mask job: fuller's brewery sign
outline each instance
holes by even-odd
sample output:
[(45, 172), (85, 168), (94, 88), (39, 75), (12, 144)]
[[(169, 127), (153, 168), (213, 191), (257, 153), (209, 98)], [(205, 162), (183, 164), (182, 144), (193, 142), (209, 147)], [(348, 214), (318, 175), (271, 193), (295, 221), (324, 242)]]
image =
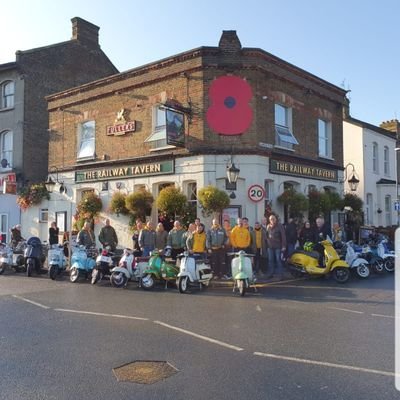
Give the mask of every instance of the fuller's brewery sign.
[(136, 121), (127, 121), (127, 118), (128, 110), (124, 109), (122, 109), (117, 112), (117, 116), (114, 122), (114, 125), (107, 126), (106, 128), (106, 132), (107, 136), (115, 135), (116, 136), (123, 135), (129, 132), (134, 132), (136, 129)]
[(81, 171), (75, 171), (75, 180), (77, 183), (84, 182), (92, 182), (97, 181), (118, 179), (131, 178), (145, 176), (150, 176), (174, 173), (174, 160), (169, 160), (156, 163), (136, 164), (118, 167), (114, 167)]
[(317, 167), (302, 164), (270, 159), (270, 171), (271, 173), (287, 175), (316, 179), (337, 182), (338, 180), (337, 170)]

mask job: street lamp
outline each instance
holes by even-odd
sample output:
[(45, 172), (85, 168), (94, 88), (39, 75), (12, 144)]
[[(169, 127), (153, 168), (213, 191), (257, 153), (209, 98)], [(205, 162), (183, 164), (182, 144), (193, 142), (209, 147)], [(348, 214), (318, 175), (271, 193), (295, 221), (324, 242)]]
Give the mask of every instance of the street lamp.
[[(49, 172), (48, 178), (45, 182), (46, 189), (47, 189), (49, 193), (52, 193), (56, 184), (60, 184), (59, 189), (60, 194), (65, 193), (67, 193), (67, 189), (63, 181), (60, 182), (58, 178), (58, 173), (59, 169), (57, 167), (53, 166), (54, 167), (50, 167)], [(52, 173), (56, 173), (56, 179), (54, 182), (54, 180), (50, 174)]]
[[(360, 181), (357, 177), (357, 176), (354, 165), (351, 163), (347, 163), (345, 167), (344, 168), (344, 176), (343, 180), (339, 180), (340, 183), (344, 183), (346, 180), (349, 185), (351, 191), (357, 191), (358, 183), (359, 185)], [(348, 167), (351, 166), (352, 168), (351, 175), (349, 179), (348, 178)]]
[[(236, 184), (240, 171), (240, 169), (236, 167), (232, 160), (232, 156), (229, 165), (227, 165), (226, 170), (228, 182), (231, 184)], [(235, 199), (237, 197), (236, 196), (233, 190), (229, 196), (231, 199)]]

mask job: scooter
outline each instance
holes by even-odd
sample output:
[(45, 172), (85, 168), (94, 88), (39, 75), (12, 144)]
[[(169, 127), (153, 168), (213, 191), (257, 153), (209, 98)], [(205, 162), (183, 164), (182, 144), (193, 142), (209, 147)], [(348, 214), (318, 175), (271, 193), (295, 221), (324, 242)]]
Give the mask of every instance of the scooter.
[(378, 251), (378, 246), (375, 244), (370, 243), (372, 244), (365, 245), (363, 246), (362, 251), (361, 253), (363, 258), (365, 258), (371, 267), (373, 271), (377, 274), (383, 274), (385, 271), (383, 258), (379, 256)]
[(204, 287), (208, 287), (213, 276), (212, 271), (209, 264), (207, 264), (203, 259), (197, 259), (187, 251), (186, 251), (177, 257), (181, 258), (180, 262), (180, 270), (177, 276), (177, 285), (180, 293), (186, 293), (189, 289), (190, 286), (196, 286), (201, 289)]
[(365, 279), (370, 276), (370, 268), (367, 260), (361, 257), (360, 254), (356, 253), (352, 246), (352, 241), (345, 243), (346, 256), (345, 254), (345, 260), (348, 264), (350, 269), (356, 273), (359, 278)]
[(46, 257), (43, 251), (43, 247), (40, 238), (36, 237), (32, 237), (27, 240), (27, 245), (24, 251), (24, 256), (27, 276), (30, 277), (32, 276), (32, 272), (34, 271), (38, 274), (41, 274), (41, 269), (46, 258)]
[(234, 280), (233, 293), (238, 289), (240, 296), (244, 296), (246, 291), (250, 286), (254, 286), (254, 291), (257, 292), (255, 285), (256, 279), (253, 273), (252, 262), (250, 258), (255, 256), (252, 254), (247, 254), (245, 251), (241, 250), (238, 252), (231, 252), (226, 255), (234, 256), (231, 262), (231, 271), (232, 279)]
[(16, 272), (20, 272), (21, 268), (24, 267), (25, 261), (24, 256), (24, 252), (27, 242), (23, 241), (18, 243), (18, 244), (14, 250), (11, 246), (4, 244), (0, 244), (0, 275), (4, 273), (7, 267), (13, 268)]
[(378, 253), (382, 258), (384, 262), (384, 267), (386, 271), (391, 273), (394, 272), (395, 266), (395, 253), (394, 251), (389, 249), (387, 239), (382, 239), (378, 244)]
[[(145, 290), (149, 290), (153, 289), (157, 281), (161, 282), (165, 282), (165, 288), (166, 290), (169, 282), (175, 282), (179, 271), (179, 267), (177, 267), (175, 261), (171, 260), (167, 260), (163, 255), (162, 257), (158, 250), (154, 250), (151, 254), (148, 265), (144, 271), (143, 276), (141, 282), (141, 287)], [(169, 255), (166, 253), (166, 257)]]
[(135, 257), (133, 250), (129, 248), (125, 248), (122, 256), (119, 262), (117, 267), (113, 268), (111, 271), (110, 281), (112, 286), (118, 288), (127, 287), (128, 281), (134, 281), (138, 282), (138, 286), (141, 287), (141, 282), (144, 271), (148, 267), (149, 257)]
[(324, 249), (324, 255), (325, 265), (320, 267), (319, 262), (320, 255), (318, 251), (297, 249), (288, 259), (287, 264), (293, 276), (298, 277), (303, 275), (318, 276), (322, 276), (331, 273), (336, 281), (340, 283), (344, 283), (348, 281), (350, 275), (350, 271), (348, 263), (340, 258), (333, 246), (331, 240), (324, 240), (320, 242)]
[(55, 244), (51, 245), (48, 251), (48, 272), (50, 279), (55, 280), (57, 276), (61, 275), (66, 270), (67, 264), (67, 260), (64, 253), (64, 246), (66, 243), (62, 244)]
[(98, 251), (93, 247), (87, 249), (82, 245), (72, 248), (71, 264), (70, 273), (70, 281), (74, 283), (78, 280), (79, 276), (84, 275), (87, 280), (92, 271), (96, 264), (95, 258)]
[(105, 247), (107, 248), (100, 250), (98, 255), (96, 259), (96, 263), (93, 269), (92, 273), (91, 282), (93, 285), (100, 281), (103, 277), (107, 275), (111, 275), (111, 270), (114, 266), (113, 255), (114, 255), (111, 251), (110, 245)]

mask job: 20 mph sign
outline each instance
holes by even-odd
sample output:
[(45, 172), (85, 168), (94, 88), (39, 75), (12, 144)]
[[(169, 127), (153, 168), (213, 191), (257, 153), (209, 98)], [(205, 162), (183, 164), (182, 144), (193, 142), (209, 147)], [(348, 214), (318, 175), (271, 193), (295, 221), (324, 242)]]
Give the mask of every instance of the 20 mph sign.
[(248, 190), (248, 197), (254, 202), (258, 202), (264, 199), (265, 197), (265, 191), (263, 187), (259, 185), (256, 184), (251, 186), (250, 187)]

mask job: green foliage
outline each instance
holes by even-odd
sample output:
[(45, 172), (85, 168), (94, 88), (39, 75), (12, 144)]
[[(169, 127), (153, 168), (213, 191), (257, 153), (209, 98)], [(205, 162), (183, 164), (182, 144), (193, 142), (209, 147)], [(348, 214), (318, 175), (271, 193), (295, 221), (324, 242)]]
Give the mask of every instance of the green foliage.
[(363, 210), (363, 202), (361, 198), (355, 194), (350, 193), (346, 193), (342, 201), (341, 207), (339, 208), (344, 209), (344, 207), (350, 207), (353, 211), (360, 212)]
[(317, 216), (326, 214), (330, 212), (341, 208), (341, 200), (339, 194), (335, 192), (312, 190), (308, 193), (309, 208), (309, 215), (310, 219), (314, 220)]
[(286, 189), (277, 199), (278, 202), (289, 207), (289, 214), (295, 217), (303, 217), (303, 212), (307, 210), (309, 206), (308, 200), (306, 196), (300, 193), (293, 189)]
[(17, 199), (17, 203), (23, 211), (32, 206), (32, 205), (36, 205), (41, 203), (43, 199), (50, 200), (50, 193), (48, 192), (43, 182), (39, 184), (33, 184), (25, 188), (22, 188), (19, 193)]
[(110, 203), (110, 211), (118, 215), (120, 214), (124, 215), (128, 215), (129, 211), (126, 207), (126, 195), (118, 191), (113, 193)]
[(209, 216), (209, 215), (222, 212), (222, 210), (228, 207), (230, 203), (229, 197), (226, 192), (221, 190), (214, 186), (210, 185), (203, 188), (198, 191), (198, 200), (202, 208), (202, 212), (204, 216)]
[(168, 186), (160, 191), (159, 195), (156, 201), (158, 209), (163, 213), (167, 215), (172, 215), (175, 217), (184, 215), (187, 204), (187, 198), (179, 189), (174, 186)]
[(126, 197), (125, 202), (125, 206), (127, 210), (137, 218), (141, 218), (144, 222), (147, 215), (150, 215), (154, 199), (152, 195), (149, 191), (145, 190), (139, 190), (139, 191), (132, 193)]

